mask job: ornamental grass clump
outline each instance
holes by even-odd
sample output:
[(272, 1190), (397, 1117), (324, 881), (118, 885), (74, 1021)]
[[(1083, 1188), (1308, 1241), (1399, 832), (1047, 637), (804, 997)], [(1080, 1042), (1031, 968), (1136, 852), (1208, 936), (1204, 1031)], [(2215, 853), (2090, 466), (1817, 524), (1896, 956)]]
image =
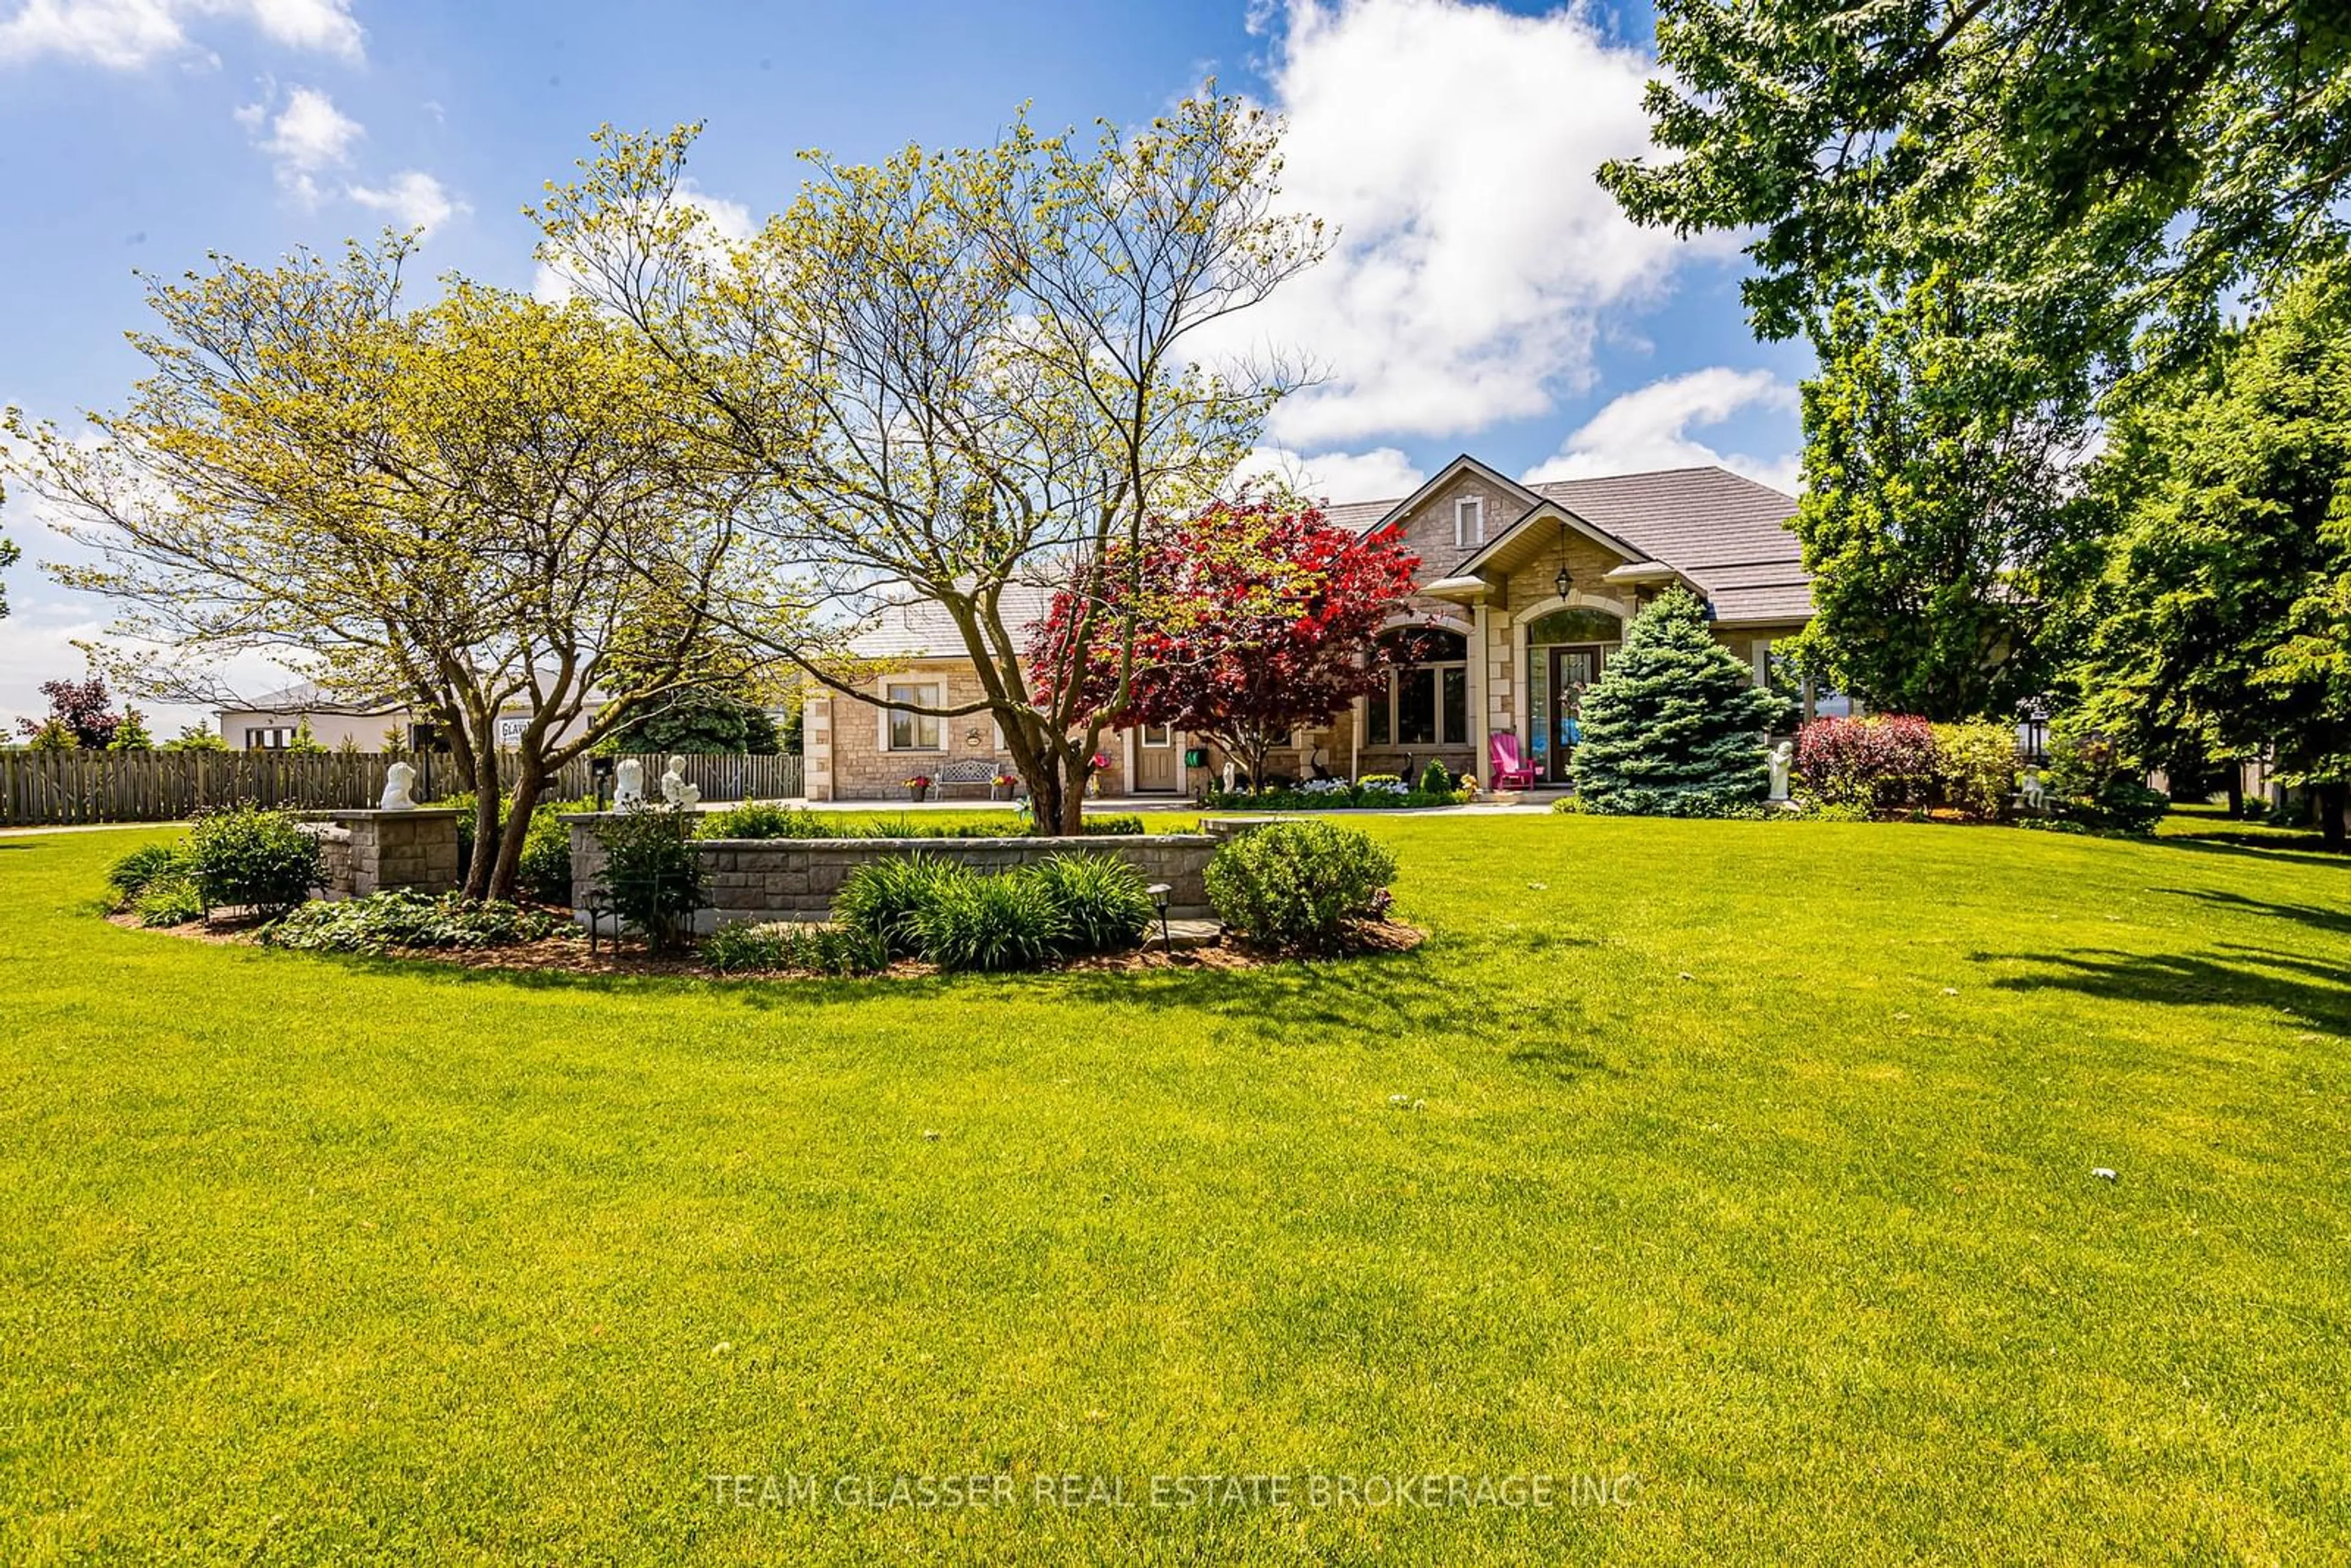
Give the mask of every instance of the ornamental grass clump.
[(1308, 820), (1274, 822), (1247, 832), (1220, 847), (1205, 873), (1208, 896), (1218, 916), (1259, 946), (1312, 953), (1340, 953), (1353, 945), (1360, 924), (1384, 918), (1396, 866), (1392, 853), (1361, 831)]
[(944, 970), (989, 972), (1038, 968), (1061, 955), (1067, 932), (1061, 908), (1048, 884), (1025, 872), (983, 875), (960, 869), (933, 883), (914, 919), (923, 956)]
[(855, 867), (842, 882), (831, 905), (834, 922), (875, 938), (891, 957), (918, 957), (924, 948), (917, 918), (943, 881), (961, 873), (961, 868), (936, 855), (917, 852), (874, 860)]
[(1057, 908), (1061, 927), (1060, 951), (1073, 955), (1103, 953), (1137, 946), (1156, 913), (1156, 904), (1140, 871), (1115, 855), (1092, 853), (1056, 853), (1016, 874), (1030, 880)]

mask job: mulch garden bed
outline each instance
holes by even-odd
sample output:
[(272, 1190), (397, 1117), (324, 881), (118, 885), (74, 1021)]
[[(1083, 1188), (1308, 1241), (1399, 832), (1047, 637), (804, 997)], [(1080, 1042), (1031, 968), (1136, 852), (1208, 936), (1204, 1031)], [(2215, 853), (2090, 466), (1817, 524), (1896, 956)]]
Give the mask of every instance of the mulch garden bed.
[[(470, 969), (569, 974), (589, 977), (645, 976), (717, 980), (786, 980), (851, 977), (878, 979), (931, 977), (940, 973), (935, 965), (904, 959), (872, 976), (837, 977), (794, 969), (719, 971), (702, 963), (695, 953), (652, 954), (633, 945), (617, 950), (608, 938), (591, 954), (585, 934), (569, 932), (528, 942), (487, 947), (391, 947), (375, 956)], [(1294, 955), (1259, 950), (1228, 940), (1217, 946), (1164, 952), (1137, 950), (1075, 958), (1039, 973), (1106, 973), (1149, 971), (1247, 970), (1279, 962)], [(116, 914), (105, 917), (118, 926), (215, 944), (255, 944), (261, 922), (251, 920), (197, 922), (169, 927), (141, 926), (133, 915)], [(1420, 946), (1426, 935), (1409, 925), (1391, 921), (1360, 925), (1351, 957), (1406, 953)]]

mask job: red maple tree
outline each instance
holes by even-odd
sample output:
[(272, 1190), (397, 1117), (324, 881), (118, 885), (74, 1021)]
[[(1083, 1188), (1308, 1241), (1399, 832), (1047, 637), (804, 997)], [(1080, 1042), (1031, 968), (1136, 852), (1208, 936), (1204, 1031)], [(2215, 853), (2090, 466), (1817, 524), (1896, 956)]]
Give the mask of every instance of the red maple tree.
[[(1163, 528), (1131, 551), (1122, 548), (1081, 577), (1092, 588), (1063, 590), (1031, 632), (1032, 663), (1040, 669), (1059, 671), (1071, 628), (1086, 611), (1134, 619), (1130, 695), (1113, 722), (1172, 727), (1211, 740), (1244, 765), (1253, 784), (1265, 779), (1265, 757), (1298, 729), (1322, 725), (1359, 695), (1385, 688), (1390, 656), (1378, 633), (1411, 589), (1419, 560), (1395, 541), (1377, 542), (1328, 523), (1319, 509), (1295, 501), (1261, 497), (1220, 503)], [(1106, 647), (1084, 671), (1088, 701), (1111, 701), (1122, 673), (1114, 653)]]

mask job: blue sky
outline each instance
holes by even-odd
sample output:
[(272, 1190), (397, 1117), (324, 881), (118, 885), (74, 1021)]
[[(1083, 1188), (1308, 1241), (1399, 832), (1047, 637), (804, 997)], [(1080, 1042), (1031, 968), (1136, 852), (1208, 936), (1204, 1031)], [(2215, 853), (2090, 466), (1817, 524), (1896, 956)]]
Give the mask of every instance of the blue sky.
[[(594, 128), (707, 120), (694, 168), (705, 196), (747, 223), (789, 200), (804, 147), (862, 159), (911, 141), (956, 144), (989, 138), (1023, 100), (1043, 124), (1145, 118), (1209, 75), (1290, 115), (1290, 194), (1342, 229), (1334, 257), (1261, 313), (1251, 334), (1307, 350), (1324, 367), (1323, 383), (1278, 412), (1259, 459), (1343, 501), (1394, 495), (1464, 449), (1515, 475), (1572, 475), (1719, 460), (1783, 487), (1793, 483), (1794, 383), (1810, 367), (1802, 347), (1754, 343), (1737, 305), (1740, 259), (1727, 242), (1689, 246), (1626, 226), (1590, 177), (1598, 161), (1642, 146), (1637, 95), (1651, 44), (1647, 7), (1482, 6), (1456, 0), (1233, 0), (1229, 3), (621, 4), (614, 0), (0, 0), (0, 133), (16, 152), (0, 179), (0, 400), (58, 420), (117, 402), (142, 363), (121, 340), (143, 314), (135, 268), (177, 273), (215, 250), (255, 260), (409, 222), (427, 224), (426, 265), (523, 288), (535, 283), (524, 205), (581, 154)], [(57, 589), (36, 565), (69, 553), (21, 494), (0, 515), (27, 558), (7, 575), (12, 615), (0, 622), (0, 716), (38, 711), (37, 681), (81, 673), (70, 639), (101, 633), (107, 607)]]

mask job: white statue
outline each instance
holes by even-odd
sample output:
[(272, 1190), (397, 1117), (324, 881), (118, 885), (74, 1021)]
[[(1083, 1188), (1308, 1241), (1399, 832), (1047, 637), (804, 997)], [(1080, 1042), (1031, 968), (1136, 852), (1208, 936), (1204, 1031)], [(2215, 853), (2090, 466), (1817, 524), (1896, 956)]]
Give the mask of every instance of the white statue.
[(1222, 771), (1222, 787), (1224, 794), (1230, 795), (1236, 791), (1238, 775), (1235, 762), (1228, 758), (1224, 765)]
[(383, 810), (407, 810), (416, 809), (411, 793), (416, 775), (415, 768), (404, 761), (395, 761), (387, 768), (385, 784), (377, 809)]
[(686, 761), (683, 755), (673, 755), (669, 760), (669, 767), (660, 781), (663, 797), (671, 805), (685, 810), (692, 810), (698, 804), (700, 794), (698, 789), (686, 781), (684, 776)]
[(1792, 743), (1783, 740), (1770, 753), (1770, 801), (1783, 802), (1790, 799), (1790, 775), (1792, 760)]
[(2044, 789), (2039, 768), (2028, 767), (2023, 771), (2021, 791), (2024, 805), (2030, 810), (2038, 810), (2042, 809), (2044, 800)]
[(620, 760), (615, 769), (616, 784), (612, 805), (617, 810), (623, 810), (640, 804), (643, 800), (643, 766), (639, 760), (630, 758)]

